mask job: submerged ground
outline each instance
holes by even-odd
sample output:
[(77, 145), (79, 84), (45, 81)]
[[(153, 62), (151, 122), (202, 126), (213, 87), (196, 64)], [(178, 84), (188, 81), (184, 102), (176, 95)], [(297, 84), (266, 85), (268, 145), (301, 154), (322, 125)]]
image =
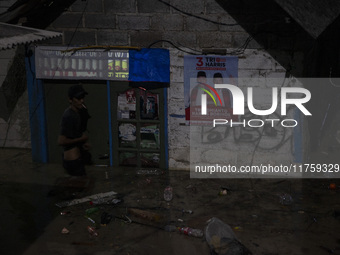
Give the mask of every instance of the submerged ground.
[[(0, 175), (1, 215), (0, 254), (177, 254), (211, 254), (206, 236), (200, 238), (188, 236), (177, 232), (168, 232), (164, 230), (165, 225), (184, 226), (205, 230), (209, 219), (216, 217), (230, 226), (237, 239), (254, 254), (272, 255), (315, 254), (340, 254), (340, 192), (338, 179), (317, 179), (313, 180), (299, 179), (191, 179), (188, 171), (172, 171), (159, 174), (142, 174), (135, 169), (112, 168), (99, 166), (87, 167), (88, 179), (69, 178), (59, 164), (39, 164), (31, 162), (31, 150), (7, 149), (0, 149)], [(98, 205), (87, 202), (62, 208), (55, 205), (62, 202), (111, 191), (117, 192), (116, 204), (104, 204)], [(169, 202), (164, 201), (163, 193), (165, 187), (170, 184), (173, 189), (173, 199)], [(104, 212), (113, 218), (105, 227), (99, 223)], [(89, 234), (87, 226), (96, 227), (97, 237)], [(293, 200), (286, 202), (282, 200), (283, 193)], [(68, 229), (69, 233), (63, 235), (62, 228)], [(335, 183), (335, 189), (328, 188), (331, 183)], [(227, 190), (225, 195), (219, 194), (222, 189)], [(86, 210), (94, 208), (92, 213)]]

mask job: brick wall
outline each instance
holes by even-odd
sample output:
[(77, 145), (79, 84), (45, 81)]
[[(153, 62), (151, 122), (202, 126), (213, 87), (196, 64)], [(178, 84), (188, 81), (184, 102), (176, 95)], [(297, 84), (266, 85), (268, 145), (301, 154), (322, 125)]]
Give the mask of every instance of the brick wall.
[[(214, 48), (226, 48), (239, 47), (248, 36), (241, 26), (237, 25), (235, 20), (229, 15), (213, 0), (198, 1), (168, 1), (148, 0), (142, 1), (130, 0), (126, 1), (114, 0), (93, 0), (83, 1), (79, 0), (72, 5), (67, 11), (51, 24), (50, 29), (52, 29), (64, 32), (64, 44), (77, 45), (82, 46), (95, 44), (100, 45), (129, 45), (145, 47), (158, 40), (170, 40), (175, 43), (179, 43), (185, 46), (192, 47), (197, 49), (213, 47)], [(171, 47), (166, 43), (160, 43), (156, 46)], [(171, 7), (164, 3), (169, 3), (176, 8)], [(184, 13), (189, 13), (198, 17), (194, 17)], [(213, 22), (209, 22), (202, 19), (208, 19)], [(256, 45), (255, 41), (250, 43)], [(228, 26), (228, 24), (233, 24), (233, 26)]]

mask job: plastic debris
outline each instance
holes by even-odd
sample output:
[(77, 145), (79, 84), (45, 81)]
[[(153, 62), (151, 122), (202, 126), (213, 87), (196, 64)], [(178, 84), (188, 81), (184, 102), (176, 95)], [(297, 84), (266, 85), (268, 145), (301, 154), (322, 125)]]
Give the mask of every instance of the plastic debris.
[(204, 235), (202, 230), (200, 229), (196, 229), (188, 227), (182, 227), (178, 228), (179, 232), (186, 235), (196, 237), (203, 237), (203, 235)]
[(243, 231), (243, 228), (239, 226), (235, 226), (233, 229), (236, 231)]
[(91, 236), (93, 236), (97, 237), (99, 235), (97, 231), (96, 231), (94, 227), (88, 226), (87, 228), (89, 233), (90, 233)]
[(172, 194), (173, 191), (171, 186), (167, 186), (164, 190), (164, 200), (168, 202), (172, 200), (173, 196), (173, 192)]
[(152, 212), (135, 208), (130, 208), (129, 207), (128, 212), (137, 217), (140, 218), (152, 221), (158, 221), (164, 217), (160, 214), (159, 214)]
[(103, 212), (101, 216), (101, 224), (102, 226), (106, 226), (108, 223), (109, 225), (109, 223), (113, 217), (112, 215), (105, 212)]
[(59, 215), (66, 215), (72, 213), (69, 211), (64, 211), (59, 213), (61, 214)]
[(102, 198), (91, 201), (90, 202), (91, 205), (97, 205), (108, 204), (112, 204), (114, 205), (119, 203), (123, 201), (121, 199), (117, 199), (117, 198), (112, 199), (112, 197), (107, 197), (109, 198)]
[(99, 209), (98, 207), (94, 207), (92, 208), (86, 209), (86, 211), (85, 212), (87, 216), (88, 216), (100, 210)]
[(178, 232), (189, 236), (198, 237), (203, 237), (204, 234), (202, 230), (200, 229), (196, 229), (188, 227), (178, 227), (174, 225), (166, 225), (164, 228), (165, 231), (170, 232)]
[(329, 189), (332, 190), (336, 190), (337, 188), (336, 184), (334, 183), (330, 183), (329, 185)]
[(76, 199), (68, 201), (60, 202), (55, 205), (61, 208), (74, 205), (80, 204), (86, 202), (88, 202), (102, 198), (105, 198), (110, 197), (113, 199), (117, 194), (116, 192), (112, 191), (111, 192), (101, 193), (88, 196), (80, 199)]
[(137, 175), (161, 175), (162, 173), (163, 172), (159, 169), (140, 169), (137, 171)]
[(280, 197), (280, 203), (283, 205), (289, 205), (293, 203), (293, 199), (289, 194), (285, 193), (283, 194), (281, 194)]
[(220, 196), (224, 196), (227, 195), (228, 191), (227, 189), (221, 189), (219, 193)]
[(183, 213), (193, 214), (193, 211), (191, 210), (182, 210)]
[(226, 224), (217, 218), (213, 217), (206, 223), (208, 223), (205, 229), (205, 237), (208, 244), (210, 248), (212, 254), (221, 255), (248, 255), (252, 254), (243, 244), (239, 242), (230, 226)]
[(96, 223), (92, 218), (85, 216), (84, 217), (86, 218), (90, 221), (95, 224)]
[(61, 232), (63, 234), (68, 234), (70, 231), (66, 228), (64, 227)]

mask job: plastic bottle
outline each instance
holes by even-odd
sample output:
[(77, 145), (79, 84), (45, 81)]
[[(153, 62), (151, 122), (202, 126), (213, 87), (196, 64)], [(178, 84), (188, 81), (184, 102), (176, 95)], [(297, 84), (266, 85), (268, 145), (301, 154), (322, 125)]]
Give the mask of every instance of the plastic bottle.
[(97, 237), (99, 235), (97, 231), (96, 231), (94, 227), (88, 226), (87, 228), (89, 233), (90, 233), (91, 236), (93, 236)]
[(171, 186), (167, 186), (164, 190), (164, 200), (169, 202), (170, 201), (171, 201), (173, 196), (172, 192), (172, 188)]
[(179, 227), (179, 232), (189, 236), (199, 237), (203, 237), (203, 231), (199, 229), (195, 229), (188, 227), (181, 227), (180, 229)]
[(94, 208), (90, 208), (85, 211), (86, 215), (88, 216), (98, 211), (100, 209), (97, 207), (92, 207)]

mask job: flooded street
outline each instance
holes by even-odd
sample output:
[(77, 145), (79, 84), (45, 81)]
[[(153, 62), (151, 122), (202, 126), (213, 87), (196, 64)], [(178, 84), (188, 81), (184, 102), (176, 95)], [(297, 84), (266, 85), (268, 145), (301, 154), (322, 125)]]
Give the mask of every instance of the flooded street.
[[(246, 254), (246, 248), (254, 254), (272, 255), (297, 254), (340, 254), (340, 238), (338, 232), (340, 225), (340, 212), (339, 181), (326, 179), (313, 180), (259, 179), (190, 179), (189, 172), (183, 171), (171, 171), (167, 173), (154, 172), (149, 174), (133, 169), (113, 168), (98, 166), (87, 167), (88, 178), (84, 179), (69, 178), (59, 164), (32, 164), (30, 150), (10, 149), (1, 149), (0, 157), (1, 227), (1, 254), (176, 254), (210, 254), (211, 244), (206, 241), (207, 233), (202, 237), (188, 236), (176, 230), (169, 232), (163, 229), (168, 225), (205, 230), (208, 220), (214, 217), (229, 225), (237, 240), (245, 249), (233, 254)], [(74, 201), (88, 196), (115, 191), (115, 202), (110, 204), (85, 202), (60, 208), (55, 204), (67, 201)], [(164, 187), (171, 185), (174, 196), (170, 202), (164, 201)], [(93, 227), (99, 236), (89, 234), (88, 226)], [(231, 247), (214, 250), (222, 254)], [(222, 244), (222, 238), (216, 236), (216, 243)], [(101, 224), (104, 216), (109, 216), (105, 224)], [(330, 183), (336, 183), (335, 189), (330, 188)], [(69, 233), (61, 233), (64, 227)]]

